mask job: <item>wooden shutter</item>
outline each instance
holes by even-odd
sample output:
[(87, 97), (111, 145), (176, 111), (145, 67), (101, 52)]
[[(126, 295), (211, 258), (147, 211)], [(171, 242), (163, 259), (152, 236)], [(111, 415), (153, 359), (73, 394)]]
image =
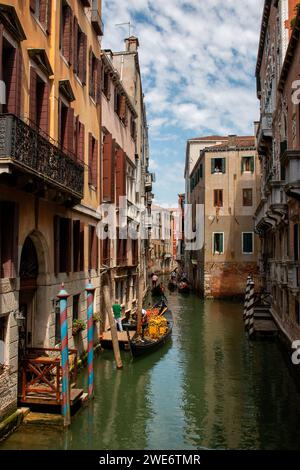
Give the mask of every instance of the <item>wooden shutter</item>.
[(79, 159), (79, 151), (80, 133), (80, 129), (79, 116), (76, 116), (74, 120), (74, 154), (75, 154), (77, 159)]
[(94, 98), (94, 94), (93, 79), (93, 54), (92, 49), (90, 46), (89, 53), (89, 95)]
[(220, 253), (223, 253), (224, 251), (224, 235), (222, 232), (220, 235)]
[(47, 3), (47, 14), (46, 27), (46, 31), (49, 35), (51, 31), (51, 27), (52, 9), (52, 0), (48, 0)]
[(96, 233), (96, 227), (92, 226), (89, 226), (89, 261), (89, 268), (92, 269), (97, 269), (98, 267), (98, 241)]
[(75, 272), (79, 272), (80, 270), (80, 220), (74, 220), (73, 223), (73, 271)]
[(241, 174), (243, 174), (244, 170), (244, 159), (242, 156), (241, 161)]
[(81, 79), (83, 85), (86, 85), (87, 64), (87, 37), (83, 32), (81, 36), (82, 38), (82, 63), (81, 61), (82, 66), (82, 70), (80, 79)]
[(84, 162), (84, 158), (85, 142), (85, 128), (84, 124), (80, 123), (79, 124), (79, 143), (78, 156), (80, 161)]
[(95, 188), (97, 188), (98, 184), (98, 158), (98, 141), (96, 140), (94, 140), (93, 151), (93, 157), (92, 166), (93, 164), (92, 171), (92, 179), (93, 183), (92, 183)]
[(126, 160), (124, 151), (122, 149), (118, 149), (116, 153), (116, 201), (117, 207), (119, 204), (119, 198), (123, 196), (126, 196)]
[(93, 138), (91, 133), (89, 133), (88, 136), (88, 184), (92, 184), (92, 170), (93, 164), (92, 166), (93, 152)]
[(67, 5), (65, 6), (64, 7), (64, 16), (65, 14), (63, 29), (63, 48), (62, 52), (64, 56), (69, 63), (70, 64), (72, 64), (72, 60), (73, 36), (73, 16), (71, 8)]
[(101, 81), (102, 75), (101, 70), (102, 72), (101, 60), (99, 59), (97, 59), (96, 64), (96, 72), (97, 76), (96, 81), (96, 102), (97, 104), (101, 104)]
[(80, 222), (80, 271), (84, 271), (84, 223), (82, 222)]
[(40, 0), (39, 5), (39, 20), (43, 27), (46, 28), (47, 24), (47, 7), (48, 1), (46, 0)]
[(70, 107), (69, 106), (67, 113), (67, 117), (65, 134), (64, 139), (64, 146), (69, 152), (73, 153), (74, 151), (74, 109)]
[(31, 122), (35, 125), (36, 125), (37, 112), (36, 105), (37, 107), (36, 98), (37, 76), (35, 68), (31, 67), (30, 70), (30, 79), (29, 104), (29, 117)]
[(80, 47), (80, 45), (78, 43), (78, 21), (76, 17), (74, 16), (73, 36), (73, 68), (75, 73), (79, 76), (79, 72), (78, 51), (78, 47)]
[(254, 158), (252, 155), (250, 162), (250, 169), (253, 174), (254, 172)]
[(49, 132), (49, 107), (50, 89), (50, 85), (47, 81), (44, 85), (44, 90), (42, 100), (42, 106), (40, 123), (40, 127), (47, 135)]
[(214, 174), (215, 170), (215, 160), (213, 157), (211, 160), (211, 173)]
[(222, 158), (222, 173), (224, 173), (225, 175), (226, 171), (226, 159), (224, 158)]
[(107, 134), (104, 138), (103, 149), (103, 155), (102, 176), (103, 198), (103, 202), (112, 202), (112, 181), (114, 168), (113, 167), (113, 161), (112, 157), (113, 147), (113, 140), (111, 134)]
[(20, 116), (21, 110), (21, 101), (22, 79), (22, 56), (21, 52), (20, 47), (16, 47), (10, 55), (9, 59), (5, 65), (7, 71), (7, 75), (8, 79), (6, 84), (7, 104), (6, 108), (8, 113), (11, 113)]
[(35, 12), (36, 2), (36, 0), (30, 0), (30, 10), (33, 12)]
[(54, 230), (54, 271), (55, 275), (57, 275), (59, 271), (59, 267), (60, 251), (59, 247), (60, 245), (60, 217), (56, 215), (54, 217), (54, 226), (53, 224)]
[(126, 98), (123, 94), (120, 98), (120, 106), (119, 115), (120, 119), (125, 120), (126, 112)]

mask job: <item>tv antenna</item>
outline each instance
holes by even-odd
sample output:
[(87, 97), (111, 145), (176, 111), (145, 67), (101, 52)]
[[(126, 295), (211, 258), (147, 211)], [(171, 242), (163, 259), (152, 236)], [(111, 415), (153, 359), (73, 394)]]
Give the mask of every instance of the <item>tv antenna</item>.
[(117, 24), (115, 24), (115, 26), (120, 27), (124, 26), (128, 26), (129, 32), (129, 38), (131, 35), (131, 30), (135, 28), (134, 27), (130, 21), (128, 22)]

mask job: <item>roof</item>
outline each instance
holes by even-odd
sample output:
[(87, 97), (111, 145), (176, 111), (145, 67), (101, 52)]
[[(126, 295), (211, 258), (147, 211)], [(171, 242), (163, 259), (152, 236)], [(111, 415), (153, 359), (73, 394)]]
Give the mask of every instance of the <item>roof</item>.
[(215, 141), (224, 140), (228, 139), (228, 137), (222, 136), (218, 136), (214, 135), (212, 136), (199, 137), (195, 138), (189, 139), (189, 141)]
[(226, 142), (205, 148), (204, 151), (207, 152), (220, 151), (224, 150), (225, 151), (233, 147), (237, 149), (243, 149), (243, 148), (247, 149), (251, 148), (255, 149), (255, 137), (253, 136), (233, 136), (229, 138), (228, 137)]

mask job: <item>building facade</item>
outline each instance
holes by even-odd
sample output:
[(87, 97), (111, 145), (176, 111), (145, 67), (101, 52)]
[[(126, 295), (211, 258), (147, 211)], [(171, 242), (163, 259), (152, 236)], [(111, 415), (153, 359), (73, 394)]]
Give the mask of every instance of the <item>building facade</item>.
[(255, 216), (256, 230), (261, 240), (260, 267), (264, 290), (269, 296), (271, 311), (276, 321), (290, 342), (299, 338), (300, 327), (299, 252), (299, 171), (300, 128), (299, 105), (299, 27), (300, 23), (298, 1), (265, 2), (264, 6), (256, 73), (257, 77), (257, 89), (261, 112), (257, 135), (257, 144), (262, 170), (262, 179), (260, 199)]
[[(218, 138), (224, 142), (209, 147), (200, 149), (200, 154), (190, 175), (186, 198), (190, 207), (185, 216), (185, 254), (186, 260), (185, 269), (196, 291), (205, 297), (214, 298), (240, 296), (244, 294), (245, 285), (248, 274), (256, 272), (258, 244), (258, 238), (254, 233), (254, 224), (253, 217), (256, 205), (260, 170), (255, 145), (255, 137), (248, 137), (228, 136), (227, 138)], [(191, 146), (188, 142), (188, 153)]]
[(65, 1), (37, 0), (28, 2), (4, 1), (0, 3), (0, 78), (4, 83), (5, 95), (2, 100), (0, 119), (1, 134), (0, 155), (0, 266), (0, 420), (16, 409), (18, 392), (22, 384), (18, 373), (29, 348), (52, 348), (60, 344), (60, 328), (57, 296), (63, 282), (69, 294), (67, 311), (69, 346), (81, 352), (87, 347), (86, 330), (73, 336), (73, 323), (82, 320), (86, 321), (86, 304), (85, 287), (90, 278), (95, 287), (95, 312), (99, 311), (100, 277), (99, 243), (96, 234), (98, 220), (97, 209), (100, 202), (100, 180), (99, 176), (101, 135), (101, 55), (100, 38), (102, 34), (101, 1)]
[(176, 259), (176, 255), (174, 252), (174, 245), (176, 234), (176, 224), (175, 226), (176, 217), (173, 209), (169, 209), (163, 208), (157, 205), (152, 205), (152, 222), (150, 252), (151, 253), (150, 260), (150, 273), (154, 272), (162, 274), (168, 274), (172, 272), (177, 265)]

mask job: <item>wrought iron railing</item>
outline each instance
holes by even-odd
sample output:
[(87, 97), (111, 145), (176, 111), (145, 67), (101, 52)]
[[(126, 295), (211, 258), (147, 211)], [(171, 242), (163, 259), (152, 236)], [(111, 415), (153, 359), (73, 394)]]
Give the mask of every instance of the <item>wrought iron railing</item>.
[(84, 179), (84, 166), (81, 161), (76, 161), (35, 129), (14, 115), (10, 114), (0, 114), (0, 159), (9, 159), (19, 166), (35, 174), (42, 180), (59, 187), (79, 199), (83, 199)]

